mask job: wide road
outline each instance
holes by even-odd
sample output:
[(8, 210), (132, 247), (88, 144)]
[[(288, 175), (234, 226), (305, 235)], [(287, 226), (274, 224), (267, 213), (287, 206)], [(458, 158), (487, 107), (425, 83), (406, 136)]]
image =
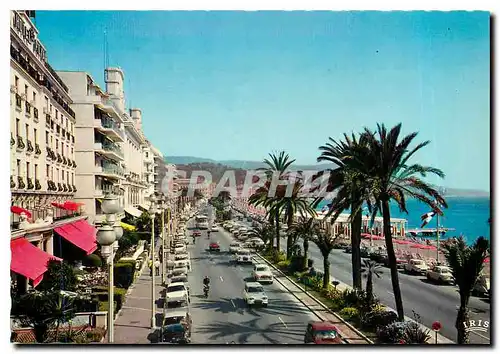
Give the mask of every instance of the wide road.
[[(422, 323), (430, 328), (434, 321), (440, 321), (443, 326), (440, 334), (456, 342), (456, 333), (455, 323), (459, 301), (458, 287), (448, 285), (440, 285), (428, 282), (425, 276), (408, 275), (400, 271), (399, 278), (403, 301), (404, 310), (406, 316), (413, 318), (413, 311), (420, 315)], [(334, 249), (330, 255), (331, 277), (352, 287), (351, 254), (346, 253), (342, 250)], [(374, 292), (383, 304), (392, 308), (396, 309), (389, 268), (384, 268), (382, 277), (374, 279)], [(471, 296), (469, 304), (471, 320), (491, 321), (489, 300)], [(310, 258), (314, 260), (314, 266), (318, 271), (323, 271), (323, 263), (322, 256), (316, 245), (310, 243), (309, 252)], [(471, 332), (470, 342), (476, 344), (490, 344), (490, 330), (486, 332)], [(282, 239), (280, 247), (286, 252), (286, 239)], [(363, 278), (363, 288), (367, 281)], [(245, 222), (248, 226), (250, 223)]]
[[(263, 285), (269, 298), (269, 304), (267, 308), (247, 308), (243, 299), (244, 280), (251, 276), (252, 265), (242, 266), (235, 265), (230, 262), (231, 257), (227, 252), (232, 239), (230, 235), (224, 231), (212, 233), (211, 240), (218, 241), (221, 247), (220, 254), (207, 252), (209, 242), (206, 231), (202, 231), (202, 236), (197, 238), (195, 245), (189, 245), (187, 250), (191, 253), (192, 271), (188, 277), (191, 290), (191, 302), (190, 306), (193, 317), (193, 326), (192, 343), (197, 344), (224, 344), (234, 342), (238, 344), (302, 344), (307, 321), (318, 319), (276, 282), (271, 285)], [(211, 280), (210, 292), (208, 298), (204, 298), (202, 280), (205, 275), (209, 276)]]

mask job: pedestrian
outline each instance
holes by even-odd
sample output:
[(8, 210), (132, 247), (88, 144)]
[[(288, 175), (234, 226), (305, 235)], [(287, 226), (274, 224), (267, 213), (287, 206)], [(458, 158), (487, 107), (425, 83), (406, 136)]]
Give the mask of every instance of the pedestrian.
[(150, 276), (154, 275), (153, 274), (153, 262), (150, 258), (148, 264), (148, 265), (150, 269)]
[(156, 260), (154, 264), (155, 268), (155, 272), (156, 276), (159, 276), (160, 274), (160, 261), (158, 260)]

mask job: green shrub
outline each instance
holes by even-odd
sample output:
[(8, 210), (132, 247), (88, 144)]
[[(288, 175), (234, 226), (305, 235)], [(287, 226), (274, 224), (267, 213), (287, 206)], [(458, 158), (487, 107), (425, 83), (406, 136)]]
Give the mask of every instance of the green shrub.
[(347, 320), (351, 320), (356, 321), (359, 319), (359, 310), (355, 308), (351, 307), (344, 307), (339, 313), (340, 316)]
[(399, 319), (396, 313), (392, 311), (386, 311), (385, 309), (381, 309), (377, 308), (365, 314), (361, 318), (361, 324), (364, 329), (372, 331), (375, 331), (381, 327), (383, 327), (395, 322)]
[(404, 339), (406, 329), (407, 325), (407, 322), (394, 322), (385, 326), (379, 327), (376, 332), (378, 340), (382, 343), (398, 343)]
[(289, 271), (294, 272), (299, 271), (303, 271), (304, 269), (304, 256), (300, 255), (295, 255), (291, 257), (290, 262)]
[(84, 266), (91, 267), (101, 267), (102, 265), (102, 261), (100, 257), (98, 255), (94, 254), (90, 254), (84, 258), (82, 262)]
[(276, 265), (278, 268), (283, 269), (288, 269), (290, 266), (290, 262), (291, 264), (290, 260), (281, 260), (283, 261), (279, 261)]
[(406, 344), (427, 344), (428, 340), (431, 338), (429, 330), (425, 330), (416, 322), (412, 322), (408, 321), (406, 325), (404, 333), (403, 338)]
[(121, 261), (116, 263), (114, 267), (114, 285), (121, 288), (127, 289), (132, 283), (134, 279), (135, 269), (135, 261)]

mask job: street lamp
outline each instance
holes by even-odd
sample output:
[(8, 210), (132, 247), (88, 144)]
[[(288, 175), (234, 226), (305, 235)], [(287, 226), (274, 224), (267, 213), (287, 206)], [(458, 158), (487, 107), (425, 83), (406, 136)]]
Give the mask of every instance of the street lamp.
[(152, 279), (151, 292), (152, 299), (151, 300), (151, 329), (155, 329), (155, 315), (156, 311), (155, 306), (155, 271), (154, 267), (155, 259), (155, 243), (154, 226), (154, 222), (155, 216), (157, 212), (156, 203), (156, 199), (153, 193), (149, 198), (150, 204), (149, 212), (151, 220), (151, 247), (150, 245), (151, 261), (152, 261), (151, 268)]
[(108, 265), (108, 343), (114, 343), (114, 264), (113, 260), (116, 252), (119, 246), (118, 242), (123, 235), (123, 231), (118, 220), (117, 219), (116, 214), (122, 212), (122, 208), (116, 196), (106, 195), (103, 199), (101, 206), (103, 212), (106, 216), (106, 222), (99, 227), (97, 234), (97, 240), (101, 248), (101, 254)]

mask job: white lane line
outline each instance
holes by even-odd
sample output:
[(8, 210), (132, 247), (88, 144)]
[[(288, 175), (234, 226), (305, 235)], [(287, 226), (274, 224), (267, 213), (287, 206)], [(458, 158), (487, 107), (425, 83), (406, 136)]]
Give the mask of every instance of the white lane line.
[(386, 292), (394, 296), (394, 293), (389, 291)]
[(219, 277), (221, 282), (223, 282), (224, 281), (221, 275), (220, 277)]
[(479, 333), (475, 331), (471, 331), (468, 333), (472, 333), (484, 339), (486, 339), (490, 341), (490, 338)]
[(285, 327), (286, 328), (288, 328), (284, 321), (283, 321), (281, 317), (278, 316), (278, 318)]
[(230, 299), (230, 301), (232, 304), (235, 309), (236, 307), (232, 299)]

